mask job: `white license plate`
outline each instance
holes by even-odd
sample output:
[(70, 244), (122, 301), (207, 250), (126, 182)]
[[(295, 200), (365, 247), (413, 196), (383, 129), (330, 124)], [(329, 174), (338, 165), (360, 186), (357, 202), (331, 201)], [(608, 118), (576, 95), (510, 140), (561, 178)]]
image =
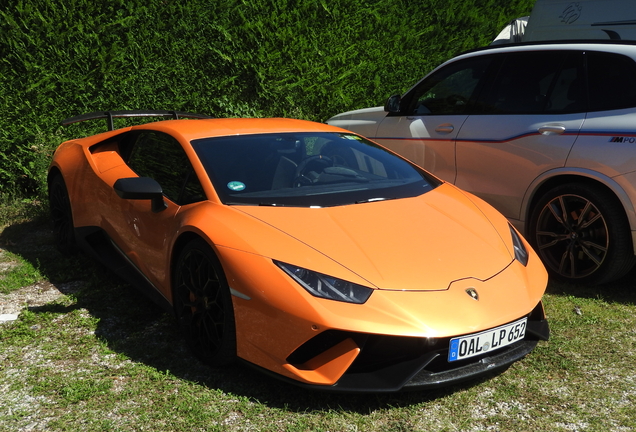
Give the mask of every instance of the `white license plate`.
[(523, 318), (515, 322), (489, 330), (483, 332), (455, 338), (450, 341), (450, 346), (448, 360), (450, 362), (464, 359), (479, 355), (511, 344), (524, 338), (527, 324), (527, 318)]

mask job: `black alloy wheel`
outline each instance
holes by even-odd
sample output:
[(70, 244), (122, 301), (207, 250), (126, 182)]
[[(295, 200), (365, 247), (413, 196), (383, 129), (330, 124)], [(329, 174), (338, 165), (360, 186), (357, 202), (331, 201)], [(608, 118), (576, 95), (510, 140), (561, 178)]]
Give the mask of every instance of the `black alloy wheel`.
[(177, 263), (174, 284), (174, 304), (176, 316), (188, 344), (196, 356), (206, 363), (215, 366), (220, 366), (232, 363), (236, 356), (236, 341), (234, 315), (230, 291), (218, 259), (208, 244), (203, 239), (197, 239), (187, 244), (181, 253)]
[(72, 213), (67, 189), (63, 177), (58, 174), (53, 177), (49, 183), (48, 192), (50, 215), (54, 237), (55, 245), (59, 251), (65, 254), (73, 254), (76, 250), (76, 244)]
[(631, 269), (635, 261), (630, 228), (624, 212), (618, 201), (611, 193), (596, 185), (572, 183), (553, 188), (540, 199), (533, 211), (529, 233), (529, 238), (550, 274), (557, 279), (585, 283), (605, 283), (621, 277)]

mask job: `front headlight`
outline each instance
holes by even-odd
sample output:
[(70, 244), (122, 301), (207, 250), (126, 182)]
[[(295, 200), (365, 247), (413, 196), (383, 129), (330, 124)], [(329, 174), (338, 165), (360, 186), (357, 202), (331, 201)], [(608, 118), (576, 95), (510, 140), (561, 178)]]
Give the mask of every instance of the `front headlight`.
[(352, 303), (361, 304), (365, 303), (373, 291), (373, 289), (323, 274), (285, 263), (274, 261), (274, 263), (280, 267), (313, 296), (333, 300)]
[(509, 227), (511, 232), (515, 258), (516, 259), (526, 267), (529, 257), (528, 252), (524, 244), (516, 230), (510, 225)]

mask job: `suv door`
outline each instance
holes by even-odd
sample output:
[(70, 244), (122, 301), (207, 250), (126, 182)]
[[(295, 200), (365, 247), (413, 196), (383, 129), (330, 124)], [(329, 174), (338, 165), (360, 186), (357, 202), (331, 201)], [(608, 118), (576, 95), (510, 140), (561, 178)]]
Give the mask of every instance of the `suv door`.
[(618, 174), (622, 174), (633, 170), (634, 164), (629, 164), (631, 150), (636, 142), (633, 131), (636, 120), (636, 62), (631, 58), (622, 54), (596, 51), (585, 52), (587, 66), (590, 109), (581, 130), (581, 134), (568, 160), (567, 166), (589, 168), (613, 178)]
[(633, 246), (634, 232), (629, 222), (634, 220), (636, 157), (634, 127), (636, 123), (636, 61), (621, 53), (589, 50), (584, 53), (586, 66), (589, 109), (580, 134), (565, 163), (571, 172), (580, 172), (594, 180), (588, 181), (585, 177), (573, 178), (546, 191), (539, 197), (528, 225), (528, 237), (534, 244), (542, 260), (550, 272), (557, 277), (587, 282), (602, 283), (616, 279), (627, 273), (636, 261)]
[(446, 181), (454, 182), (456, 174), (455, 157), (455, 140), (463, 124), (467, 118), (479, 89), (480, 81), (485, 74), (492, 60), (492, 56), (480, 56), (454, 62), (432, 73), (407, 92), (402, 99), (399, 112), (390, 114), (380, 123), (374, 140), (407, 158)]
[(474, 114), (467, 118), (457, 136), (456, 154), (457, 174), (455, 184), (487, 201), (510, 219), (523, 220), (520, 213), (522, 201), (531, 182), (546, 171), (563, 166), (585, 118), (586, 101), (583, 53), (578, 51), (543, 50), (515, 52), (504, 54), (496, 72), (489, 75), (478, 98)]

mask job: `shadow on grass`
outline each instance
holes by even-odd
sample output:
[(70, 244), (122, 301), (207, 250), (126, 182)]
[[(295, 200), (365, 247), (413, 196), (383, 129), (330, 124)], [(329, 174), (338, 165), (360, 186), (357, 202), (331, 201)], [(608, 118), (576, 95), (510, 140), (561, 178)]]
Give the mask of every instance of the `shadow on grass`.
[(486, 377), (460, 385), (429, 391), (419, 391), (385, 394), (340, 394), (303, 389), (277, 380), (240, 363), (229, 367), (221, 368), (211, 368), (204, 365), (193, 357), (180, 336), (175, 320), (134, 288), (100, 265), (82, 254), (68, 257), (62, 255), (53, 248), (51, 231), (42, 220), (9, 226), (0, 233), (0, 246), (22, 257), (38, 268), (41, 274), (57, 287), (64, 294), (71, 295), (77, 300), (71, 307), (53, 303), (29, 309), (36, 314), (50, 312), (64, 314), (80, 308), (85, 309), (95, 318), (99, 320), (95, 335), (106, 343), (110, 349), (157, 370), (209, 388), (244, 397), (258, 403), (295, 412), (345, 411), (365, 414), (378, 409), (413, 405), (445, 397), (490, 379)]
[(636, 304), (636, 265), (629, 273), (617, 281), (606, 284), (598, 285), (588, 285), (551, 281), (548, 285), (547, 293), (557, 295), (562, 295), (594, 299), (601, 299), (610, 303), (620, 303), (628, 305), (632, 305)]

